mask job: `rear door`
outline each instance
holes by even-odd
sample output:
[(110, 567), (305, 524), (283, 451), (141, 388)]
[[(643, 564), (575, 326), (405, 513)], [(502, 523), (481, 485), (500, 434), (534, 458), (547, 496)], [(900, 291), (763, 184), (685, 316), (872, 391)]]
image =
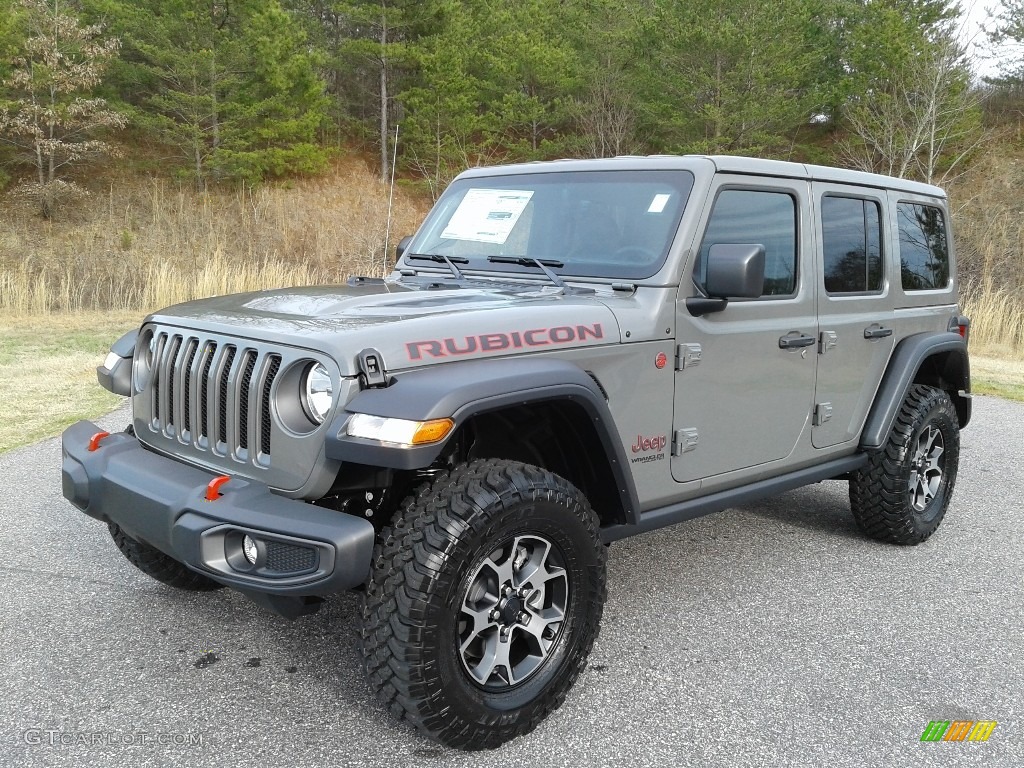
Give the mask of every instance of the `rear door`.
[(813, 412), (812, 442), (815, 448), (825, 448), (857, 439), (894, 345), (894, 300), (887, 267), (893, 252), (886, 191), (815, 182), (812, 186), (814, 200), (818, 266), (817, 301), (819, 327), (817, 379)]

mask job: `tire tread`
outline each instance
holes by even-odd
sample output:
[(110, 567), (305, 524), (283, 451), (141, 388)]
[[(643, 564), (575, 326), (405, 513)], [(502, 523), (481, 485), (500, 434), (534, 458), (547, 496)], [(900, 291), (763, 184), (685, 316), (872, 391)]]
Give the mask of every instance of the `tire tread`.
[(861, 530), (871, 538), (892, 543), (915, 545), (924, 541), (932, 535), (942, 521), (955, 483), (959, 445), (947, 446), (950, 456), (946, 471), (948, 479), (941, 508), (935, 518), (926, 526), (916, 525), (913, 511), (909, 504), (905, 461), (915, 432), (927, 416), (937, 409), (951, 419), (955, 434), (959, 434), (955, 408), (946, 391), (918, 383), (910, 388), (898, 414), (885, 446), (870, 453), (867, 466), (851, 475), (849, 486), (850, 503), (854, 518)]
[[(583, 669), (596, 636), (607, 587), (604, 579), (605, 547), (600, 544), (597, 519), (583, 495), (565, 479), (533, 466), (510, 461), (490, 459), (463, 464), (423, 485), (403, 502), (390, 525), (380, 532), (363, 600), (362, 656), (371, 687), (393, 716), (404, 719), (435, 740), (452, 747), (463, 749), (493, 748), (531, 730), (560, 705)], [(462, 536), (471, 529), (488, 531), (509, 520), (506, 510), (514, 502), (530, 499), (566, 504), (585, 526), (594, 543), (600, 566), (600, 579), (588, 614), (595, 628), (573, 660), (574, 670), (543, 696), (528, 718), (501, 718), (486, 724), (459, 721), (431, 695), (437, 666), (429, 663), (431, 637), (435, 630), (427, 621), (427, 602), (437, 593), (446, 562), (450, 560)]]

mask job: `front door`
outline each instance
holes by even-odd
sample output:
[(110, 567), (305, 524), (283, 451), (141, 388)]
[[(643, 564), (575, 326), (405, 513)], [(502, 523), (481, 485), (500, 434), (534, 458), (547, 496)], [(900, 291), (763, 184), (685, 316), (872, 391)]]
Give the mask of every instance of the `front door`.
[[(684, 276), (677, 304), (678, 355), (675, 387), (672, 474), (676, 481), (685, 482), (768, 464), (788, 458), (806, 436), (813, 402), (817, 350), (813, 232), (809, 214), (810, 185), (807, 181), (766, 179), (756, 183), (720, 174), (712, 190), (693, 247), (693, 274)], [(764, 292), (759, 299), (731, 300), (723, 311), (692, 317), (685, 306), (685, 298), (701, 292), (709, 248), (716, 243), (764, 245), (766, 256)]]

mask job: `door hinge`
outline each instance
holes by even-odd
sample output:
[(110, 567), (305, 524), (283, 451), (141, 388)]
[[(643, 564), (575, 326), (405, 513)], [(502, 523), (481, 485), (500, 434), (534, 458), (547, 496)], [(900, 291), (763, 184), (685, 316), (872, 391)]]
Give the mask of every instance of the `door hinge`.
[(816, 404), (812, 423), (814, 427), (822, 425), (831, 419), (833, 411), (831, 403), (827, 402), (824, 402)]
[(672, 456), (678, 456), (696, 449), (698, 445), (698, 432), (697, 428), (683, 428), (675, 432), (673, 436), (672, 449)]
[(821, 331), (819, 338), (819, 354), (824, 354), (829, 350), (837, 346), (838, 342), (838, 336), (836, 332), (832, 331)]
[(676, 371), (694, 367), (700, 364), (702, 357), (702, 348), (700, 344), (696, 343), (684, 343), (678, 345), (676, 356)]

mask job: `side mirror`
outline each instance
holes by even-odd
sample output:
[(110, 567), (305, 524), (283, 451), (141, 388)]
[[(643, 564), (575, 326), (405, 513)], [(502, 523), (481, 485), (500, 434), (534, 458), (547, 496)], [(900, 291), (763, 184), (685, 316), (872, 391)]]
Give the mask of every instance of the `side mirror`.
[(698, 296), (686, 299), (686, 306), (691, 315), (698, 316), (724, 310), (730, 298), (758, 298), (763, 292), (765, 265), (765, 247), (759, 244), (715, 244), (709, 248), (704, 288), (708, 297)]
[(401, 259), (412, 240), (412, 236), (405, 236), (400, 240), (396, 246), (396, 260)]
[(709, 249), (705, 288), (708, 295), (714, 298), (756, 298), (762, 296), (765, 270), (765, 249), (763, 245), (715, 244)]

